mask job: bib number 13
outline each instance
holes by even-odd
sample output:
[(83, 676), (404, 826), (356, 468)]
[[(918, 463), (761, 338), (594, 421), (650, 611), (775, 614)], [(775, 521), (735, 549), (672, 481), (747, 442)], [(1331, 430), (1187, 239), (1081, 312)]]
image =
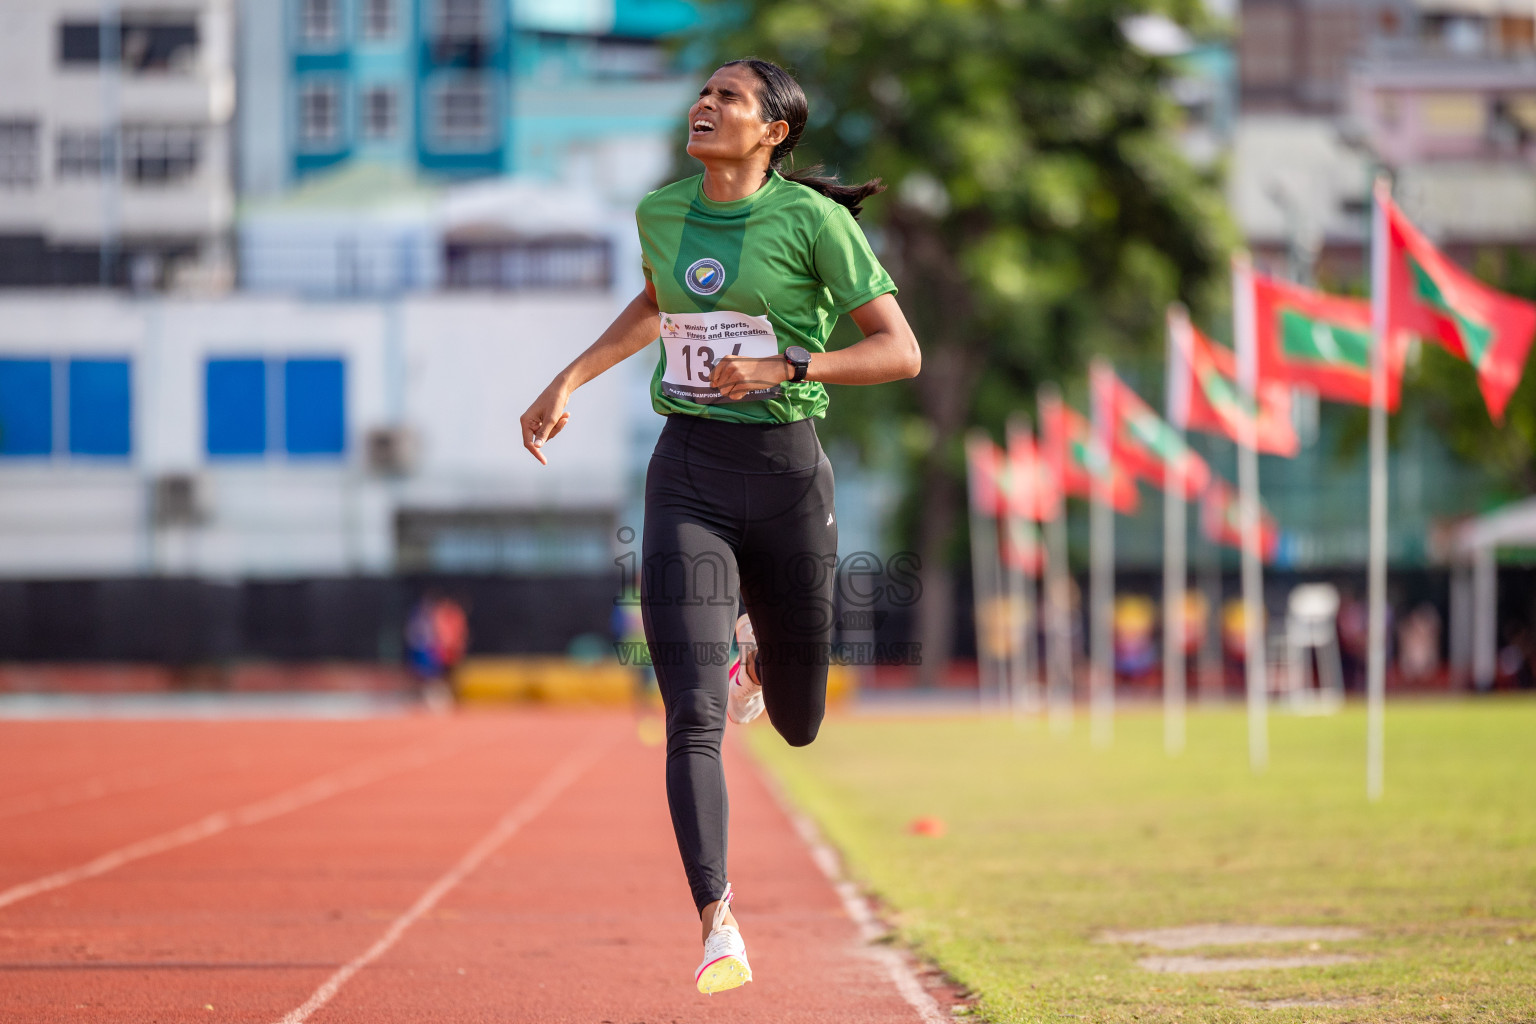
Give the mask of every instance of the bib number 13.
[(759, 359), (777, 356), (778, 348), (772, 325), (767, 319), (731, 311), (714, 311), (694, 314), (661, 313), (659, 334), (664, 347), (664, 363), (660, 387), (663, 395), (672, 398), (704, 403), (764, 399), (782, 395), (778, 381), (768, 383), (734, 399), (728, 399), (711, 384), (711, 378), (721, 360), (732, 356)]
[[(708, 384), (719, 356), (708, 346), (684, 345), (681, 350), (685, 365), (685, 378), (697, 381)], [(739, 355), (741, 351), (740, 343), (734, 345), (729, 355)], [(696, 377), (693, 367), (695, 358), (698, 358), (700, 368)]]

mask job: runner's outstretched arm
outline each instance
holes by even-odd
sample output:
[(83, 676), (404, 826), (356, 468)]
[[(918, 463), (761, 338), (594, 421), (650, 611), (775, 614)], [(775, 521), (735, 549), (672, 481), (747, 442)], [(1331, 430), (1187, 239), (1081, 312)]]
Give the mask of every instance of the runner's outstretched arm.
[[(864, 334), (863, 340), (842, 349), (813, 353), (806, 380), (851, 385), (873, 385), (916, 376), (921, 369), (921, 353), (916, 339), (893, 294), (886, 293), (852, 310), (849, 314)], [(710, 381), (729, 398), (736, 398), (767, 383), (788, 379), (787, 364), (783, 357), (748, 358), (727, 356), (720, 360)]]
[(524, 445), (541, 464), (547, 465), (547, 460), (541, 450), (542, 444), (559, 433), (568, 422), (569, 414), (565, 409), (569, 396), (579, 387), (645, 347), (657, 338), (659, 310), (653, 285), (647, 281), (645, 290), (634, 298), (597, 340), (561, 371), (520, 418)]

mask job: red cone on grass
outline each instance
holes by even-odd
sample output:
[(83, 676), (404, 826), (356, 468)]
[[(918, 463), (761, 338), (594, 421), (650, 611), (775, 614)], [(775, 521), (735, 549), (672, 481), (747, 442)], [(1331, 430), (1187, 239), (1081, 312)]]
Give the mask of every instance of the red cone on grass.
[(934, 837), (944, 836), (946, 829), (945, 823), (939, 818), (930, 816), (924, 816), (915, 819), (908, 825), (908, 832), (915, 835)]

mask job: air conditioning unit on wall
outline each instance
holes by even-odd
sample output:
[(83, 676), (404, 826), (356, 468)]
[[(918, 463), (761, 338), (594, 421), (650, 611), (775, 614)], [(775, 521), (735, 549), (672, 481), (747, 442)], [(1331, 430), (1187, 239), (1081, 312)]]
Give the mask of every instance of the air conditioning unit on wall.
[(370, 429), (365, 436), (365, 459), (367, 468), (370, 472), (383, 476), (401, 476), (409, 474), (415, 467), (419, 450), (417, 434), (408, 427), (395, 426)]
[(153, 523), (159, 527), (188, 526), (199, 525), (207, 520), (208, 514), (205, 483), (200, 477), (189, 473), (172, 473), (156, 477), (151, 483), (151, 506)]

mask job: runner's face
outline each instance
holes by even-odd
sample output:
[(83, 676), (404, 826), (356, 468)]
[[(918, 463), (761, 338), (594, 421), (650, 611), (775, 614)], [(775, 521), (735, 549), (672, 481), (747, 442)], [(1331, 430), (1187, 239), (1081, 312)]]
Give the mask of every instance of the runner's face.
[(757, 97), (758, 78), (750, 69), (740, 65), (720, 68), (707, 81), (689, 112), (689, 140), (686, 151), (693, 157), (707, 163), (712, 160), (744, 161), (760, 154), (766, 164), (774, 148), (787, 134), (788, 126), (784, 121), (764, 122), (762, 118)]

